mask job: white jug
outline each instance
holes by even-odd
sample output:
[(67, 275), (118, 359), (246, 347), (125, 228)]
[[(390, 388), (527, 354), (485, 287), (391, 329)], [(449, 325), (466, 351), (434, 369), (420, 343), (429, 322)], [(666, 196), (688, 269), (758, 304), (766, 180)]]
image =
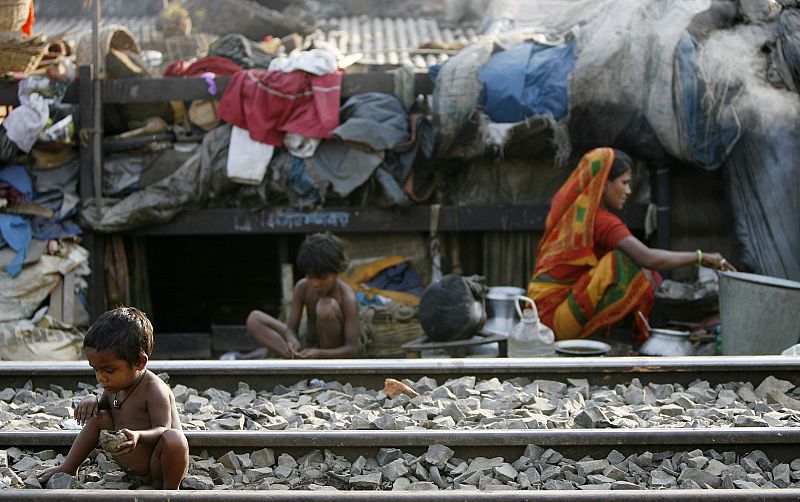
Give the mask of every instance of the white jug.
[[(509, 334), (508, 341), (508, 357), (555, 357), (554, 335), (553, 331), (539, 320), (538, 311), (533, 300), (524, 296), (517, 296), (515, 302), (515, 306), (522, 322), (514, 326)], [(520, 308), (519, 301), (526, 301), (531, 307), (523, 312)]]

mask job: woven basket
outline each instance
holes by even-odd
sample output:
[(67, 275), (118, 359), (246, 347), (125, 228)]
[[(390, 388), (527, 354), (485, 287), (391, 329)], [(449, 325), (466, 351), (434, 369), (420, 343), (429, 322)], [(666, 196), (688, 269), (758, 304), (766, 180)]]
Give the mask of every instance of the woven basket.
[[(133, 34), (127, 27), (120, 25), (112, 24), (101, 27), (98, 38), (102, 56), (104, 59), (111, 49), (138, 54), (141, 54), (141, 48), (135, 40)], [(90, 31), (83, 34), (79, 39), (76, 49), (76, 62), (78, 66), (85, 65), (89, 65), (93, 63), (92, 52), (92, 34)]]
[(0, 0), (0, 31), (19, 31), (26, 21), (28, 17), (30, 9), (30, 4), (31, 0)]
[(395, 303), (384, 306), (377, 306), (361, 307), (359, 317), (365, 357), (386, 358), (404, 358), (406, 354), (402, 346), (425, 335), (419, 322), (417, 308)]
[(49, 44), (44, 36), (27, 36), (19, 32), (0, 32), (0, 74), (4, 74), (10, 72), (17, 72), (28, 73), (36, 69), (47, 51)]

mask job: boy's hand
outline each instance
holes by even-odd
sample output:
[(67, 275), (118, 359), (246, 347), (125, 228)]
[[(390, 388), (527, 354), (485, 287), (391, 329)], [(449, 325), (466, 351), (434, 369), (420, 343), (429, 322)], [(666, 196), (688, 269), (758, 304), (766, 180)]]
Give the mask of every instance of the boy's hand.
[(301, 358), (308, 359), (315, 359), (320, 357), (320, 350), (316, 348), (306, 348), (296, 352), (296, 355)]
[(292, 354), (299, 355), (301, 348), (301, 344), (298, 338), (292, 334), (288, 334), (286, 342), (289, 349)]
[(80, 425), (84, 425), (89, 419), (97, 416), (99, 409), (99, 399), (94, 395), (89, 395), (81, 400), (75, 408), (75, 419)]
[(128, 441), (121, 444), (119, 450), (113, 456), (123, 455), (129, 453), (134, 450), (138, 443), (140, 436), (140, 432), (127, 429), (121, 429), (120, 431), (128, 437)]

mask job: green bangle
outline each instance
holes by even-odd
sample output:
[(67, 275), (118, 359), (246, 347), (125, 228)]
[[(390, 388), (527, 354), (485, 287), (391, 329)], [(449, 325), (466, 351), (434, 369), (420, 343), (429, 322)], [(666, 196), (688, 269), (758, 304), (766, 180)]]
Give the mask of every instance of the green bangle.
[(701, 249), (697, 249), (696, 251), (697, 257), (697, 265), (698, 267), (702, 265), (702, 261), (703, 253)]

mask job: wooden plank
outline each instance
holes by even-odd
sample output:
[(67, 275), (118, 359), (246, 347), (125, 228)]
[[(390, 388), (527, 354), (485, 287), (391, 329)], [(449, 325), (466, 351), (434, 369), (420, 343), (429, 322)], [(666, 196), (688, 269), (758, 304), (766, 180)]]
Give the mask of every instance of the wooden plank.
[(281, 305), (281, 316), (288, 321), (290, 315), (293, 296), (294, 284), (294, 275), (292, 263), (281, 263), (281, 288), (282, 292)]
[[(104, 103), (146, 103), (173, 100), (209, 99), (208, 86), (204, 79), (196, 77), (162, 77), (154, 78), (111, 79), (102, 81), (102, 99)], [(344, 74), (342, 85), (342, 98), (348, 98), (357, 94), (368, 92), (380, 92), (390, 94), (394, 93), (394, 77), (391, 73), (376, 72)], [(15, 106), (19, 104), (17, 93), (17, 83), (12, 81), (0, 82), (0, 103)], [(433, 81), (426, 73), (415, 74), (416, 94), (433, 94)], [(80, 79), (71, 83), (62, 102), (74, 104), (80, 103), (80, 81), (86, 82), (86, 79)], [(214, 97), (220, 99), (231, 77), (216, 77), (218, 90)]]
[[(108, 80), (102, 82), (102, 99), (104, 103), (147, 103), (156, 101), (208, 99), (210, 95), (206, 81), (201, 78), (165, 77), (141, 79), (136, 78)], [(394, 75), (387, 73), (356, 73), (343, 75), (342, 97), (347, 98), (357, 94), (368, 92), (381, 92), (390, 94), (394, 92)], [(427, 74), (416, 74), (416, 94), (431, 94), (433, 90), (433, 83)], [(229, 77), (216, 77), (217, 91), (213, 98), (220, 99), (230, 79)]]
[[(102, 81), (102, 99), (104, 103), (146, 103), (173, 100), (209, 99), (208, 86), (204, 79), (197, 77), (162, 77), (154, 78), (111, 79)], [(394, 92), (394, 77), (391, 73), (377, 72), (344, 74), (342, 85), (342, 98), (348, 98), (357, 94), (368, 92), (379, 92), (391, 94)], [(20, 103), (17, 96), (17, 83), (13, 81), (2, 81), (0, 85), (0, 104), (16, 106)], [(88, 80), (82, 77), (69, 85), (63, 102), (73, 104), (80, 103), (80, 81), (86, 82), (91, 80), (90, 70)], [(433, 94), (433, 82), (428, 74), (420, 73), (415, 75), (417, 94)], [(216, 78), (218, 90), (214, 97), (217, 99), (221, 98), (230, 78), (221, 76)], [(80, 68), (91, 68), (87, 66)]]
[[(19, 102), (17, 92), (17, 82), (8, 80), (0, 81), (0, 104), (15, 106), (19, 105)], [(72, 104), (79, 104), (80, 84), (76, 81), (72, 81), (68, 87), (62, 102)]]
[(150, 359), (157, 359), (176, 360), (209, 359), (211, 356), (211, 338), (209, 333), (158, 333), (154, 334), (154, 348)]
[(50, 293), (48, 313), (50, 315), (57, 320), (61, 321), (63, 317), (64, 309), (63, 301), (64, 297), (64, 280), (63, 275), (54, 289)]
[[(325, 208), (312, 211), (299, 211), (288, 208), (276, 208), (254, 211), (239, 209), (209, 209), (183, 212), (170, 222), (125, 232), (132, 235), (225, 235), (248, 234), (297, 234), (329, 230), (339, 233), (388, 232), (429, 232), (431, 207), (425, 204), (402, 209), (356, 208)], [(440, 207), (438, 232), (481, 231), (543, 231), (549, 208), (548, 204), (519, 204), (515, 205), (446, 206)], [(632, 230), (643, 229), (646, 210), (645, 204), (630, 204), (622, 214)]]
[[(91, 147), (92, 133), (95, 127), (92, 70), (91, 66), (80, 66), (79, 71), (79, 79), (81, 102), (79, 109), (81, 129), (79, 133), (80, 140), (79, 157), (79, 194), (82, 202), (93, 196), (94, 187), (94, 152)], [(88, 229), (84, 233), (83, 244), (90, 253), (90, 267), (92, 271), (88, 279), (88, 302), (90, 322), (100, 316), (105, 311), (104, 246), (104, 237)]]

